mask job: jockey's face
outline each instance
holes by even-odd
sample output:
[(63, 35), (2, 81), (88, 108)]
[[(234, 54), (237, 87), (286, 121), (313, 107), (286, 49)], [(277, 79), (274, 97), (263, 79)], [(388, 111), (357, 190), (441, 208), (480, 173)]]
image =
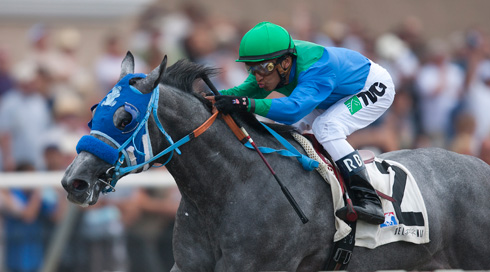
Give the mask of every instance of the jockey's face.
[(280, 77), (276, 69), (276, 59), (272, 60), (267, 60), (262, 62), (256, 63), (246, 63), (247, 68), (255, 77), (258, 85), (265, 90), (270, 92), (276, 88), (280, 81)]

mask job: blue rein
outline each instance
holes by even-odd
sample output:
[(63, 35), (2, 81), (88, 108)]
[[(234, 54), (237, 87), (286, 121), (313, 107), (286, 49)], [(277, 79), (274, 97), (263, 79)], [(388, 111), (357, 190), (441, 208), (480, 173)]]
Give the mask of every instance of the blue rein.
[[(308, 157), (302, 154), (295, 148), (285, 139), (272, 129), (263, 123), (259, 122), (288, 150), (278, 150), (266, 147), (258, 147), (261, 152), (265, 154), (272, 153), (277, 153), (283, 156), (296, 157), (306, 171), (311, 171), (319, 166), (319, 162)], [(251, 150), (255, 148), (248, 142), (244, 145)]]

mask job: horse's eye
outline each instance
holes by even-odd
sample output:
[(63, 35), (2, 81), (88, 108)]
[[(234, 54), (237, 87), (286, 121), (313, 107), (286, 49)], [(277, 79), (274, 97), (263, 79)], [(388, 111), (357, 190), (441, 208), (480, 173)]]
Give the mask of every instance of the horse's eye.
[(133, 118), (131, 114), (125, 110), (124, 106), (120, 106), (116, 111), (113, 117), (113, 122), (117, 129), (124, 130), (128, 124), (130, 124)]
[(92, 120), (94, 118), (96, 110), (97, 110), (98, 106), (98, 104), (96, 104), (92, 106), (90, 110), (91, 110), (92, 114)]

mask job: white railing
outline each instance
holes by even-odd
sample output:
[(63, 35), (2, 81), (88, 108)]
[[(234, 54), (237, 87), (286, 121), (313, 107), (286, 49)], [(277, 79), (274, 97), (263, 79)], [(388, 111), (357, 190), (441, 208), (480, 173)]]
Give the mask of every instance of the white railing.
[[(12, 173), (8, 172), (0, 172), (0, 188), (25, 188), (50, 187), (61, 187), (61, 180), (64, 174), (63, 170), (58, 172), (16, 172)], [(124, 177), (117, 182), (117, 187), (127, 187), (125, 186), (134, 187), (161, 187), (176, 186), (175, 181), (168, 171), (164, 170), (152, 170), (137, 174), (131, 174)]]

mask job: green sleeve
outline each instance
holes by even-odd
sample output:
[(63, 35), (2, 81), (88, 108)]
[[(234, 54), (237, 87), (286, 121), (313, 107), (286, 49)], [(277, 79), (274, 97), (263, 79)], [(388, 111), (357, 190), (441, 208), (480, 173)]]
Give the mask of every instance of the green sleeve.
[(219, 92), (223, 95), (246, 96), (254, 99), (255, 104), (255, 108), (254, 113), (265, 117), (270, 109), (271, 103), (271, 99), (262, 99), (266, 97), (271, 93), (261, 88), (259, 88), (255, 78), (251, 73), (241, 85), (234, 87), (230, 89), (222, 90)]
[(223, 95), (246, 96), (252, 98), (264, 98), (270, 93), (260, 88), (259, 87), (254, 77), (251, 73), (242, 84), (238, 86), (228, 89), (219, 91)]
[(254, 113), (264, 117), (266, 117), (268, 112), (269, 112), (271, 105), (272, 99), (255, 99), (255, 108)]

